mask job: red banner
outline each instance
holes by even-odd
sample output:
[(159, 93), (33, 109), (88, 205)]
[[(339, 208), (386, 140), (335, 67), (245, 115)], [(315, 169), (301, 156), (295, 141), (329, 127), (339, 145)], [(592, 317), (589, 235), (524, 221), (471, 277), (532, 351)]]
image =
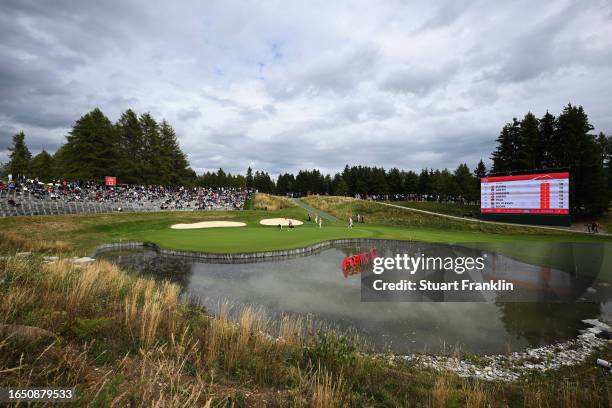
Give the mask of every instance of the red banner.
[(105, 178), (105, 182), (106, 186), (116, 186), (116, 177), (112, 176), (106, 176)]
[(481, 178), (481, 183), (494, 182), (514, 181), (529, 180), (542, 180), (565, 179), (569, 179), (569, 172), (561, 172), (557, 173), (533, 174), (524, 175), (502, 176), (487, 177)]
[(377, 255), (376, 248), (372, 248), (367, 252), (361, 253), (351, 256), (343, 258), (341, 267), (345, 278), (346, 277), (361, 272), (363, 268), (373, 260)]

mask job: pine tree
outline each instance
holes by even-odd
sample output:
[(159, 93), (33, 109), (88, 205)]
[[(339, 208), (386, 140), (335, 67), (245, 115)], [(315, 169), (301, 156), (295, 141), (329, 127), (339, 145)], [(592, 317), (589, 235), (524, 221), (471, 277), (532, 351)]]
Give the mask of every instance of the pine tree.
[(144, 179), (147, 184), (162, 184), (164, 180), (162, 170), (166, 164), (160, 155), (162, 149), (160, 131), (157, 121), (149, 113), (145, 113), (140, 116), (139, 121), (143, 139), (143, 161)]
[(404, 189), (405, 193), (410, 194), (415, 194), (418, 192), (419, 184), (419, 176), (413, 171), (409, 171), (405, 173), (404, 178)]
[(253, 180), (253, 187), (260, 192), (267, 193), (272, 193), (275, 191), (276, 187), (274, 183), (267, 172), (256, 171)]
[(387, 183), (389, 187), (389, 194), (402, 194), (404, 191), (404, 184), (403, 175), (398, 168), (393, 168), (388, 171), (387, 177)]
[(556, 158), (560, 155), (557, 152), (558, 148), (558, 144), (555, 139), (556, 117), (548, 112), (540, 119), (538, 129), (539, 137), (540, 153), (539, 157), (540, 167), (545, 168), (556, 168), (560, 165)]
[(612, 200), (612, 136), (607, 136), (600, 131), (598, 138), (598, 143), (602, 152), (602, 165), (605, 171), (607, 180), (608, 200)]
[(386, 172), (383, 168), (372, 167), (374, 168), (365, 170), (369, 173), (367, 190), (368, 194), (381, 195), (385, 195), (389, 193), (389, 188), (386, 179)]
[(477, 165), (477, 166), (474, 171), (474, 175), (480, 182), (480, 179), (486, 177), (487, 173), (486, 165), (485, 164), (482, 159), (481, 159)]
[(348, 186), (344, 179), (340, 174), (336, 174), (333, 179), (332, 182), (332, 194), (336, 196), (346, 196), (348, 193)]
[(541, 156), (539, 140), (539, 120), (530, 112), (528, 112), (520, 123), (520, 140), (521, 145), (518, 149), (517, 153), (519, 158), (518, 168), (529, 169), (535, 169), (540, 167), (541, 163)]
[(333, 194), (332, 193), (332, 180), (330, 175), (328, 174), (324, 177), (323, 181), (323, 185), (322, 194), (329, 195)]
[(457, 187), (457, 193), (464, 198), (469, 201), (473, 201), (477, 199), (476, 195), (477, 196), (475, 180), (467, 164), (463, 163), (458, 166), (454, 173), (454, 180)]
[(246, 187), (248, 188), (252, 188), (255, 186), (253, 185), (254, 181), (252, 170), (250, 166), (249, 166), (247, 170), (246, 177)]
[(279, 175), (277, 182), (277, 193), (283, 195), (295, 191), (293, 190), (295, 178), (292, 174), (288, 174), (283, 174)]
[(27, 176), (30, 161), (32, 156), (25, 142), (25, 135), (23, 131), (14, 135), (12, 140), (13, 144), (9, 151), (11, 152), (9, 156), (10, 160), (8, 164), (8, 172), (16, 178), (18, 175)]
[(40, 153), (32, 158), (29, 164), (29, 171), (30, 177), (38, 178), (40, 180), (47, 181), (51, 181), (53, 178), (52, 170), (53, 168), (53, 158), (46, 150), (42, 150)]
[(521, 127), (521, 122), (516, 118), (514, 118), (509, 128), (510, 140), (510, 144), (509, 171), (519, 171), (528, 169), (527, 158), (527, 144), (525, 139), (524, 139)]
[(478, 200), (480, 198), (481, 186), (481, 179), (487, 176), (487, 171), (486, 166), (482, 159), (481, 159), (477, 165), (477, 166), (474, 171), (474, 187), (475, 195), (474, 200)]
[[(163, 184), (178, 185), (191, 183), (195, 180), (190, 180), (192, 171), (191, 170), (186, 156), (181, 150), (174, 130), (166, 120), (163, 120), (159, 126), (160, 144), (160, 149), (157, 164), (162, 170), (161, 180)], [(226, 182), (226, 176), (222, 169), (219, 169), (219, 178)]]
[(422, 169), (420, 175), (419, 174), (418, 185), (418, 191), (416, 191), (420, 194), (431, 194), (433, 191), (431, 182), (432, 174), (433, 172), (429, 173), (428, 169)]
[(496, 140), (497, 142), (497, 147), (491, 157), (493, 164), (492, 173), (498, 173), (509, 172), (511, 169), (514, 151), (512, 132), (512, 124), (506, 124), (503, 128)]
[(576, 107), (568, 104), (558, 118), (555, 132), (557, 141), (562, 149), (557, 153), (560, 165), (570, 169), (571, 184), (570, 189), (570, 204), (574, 214), (596, 215), (607, 209), (608, 203), (608, 195), (605, 174), (602, 164), (602, 152), (593, 135), (589, 133), (593, 128), (589, 121), (588, 117), (581, 106)]
[(120, 149), (119, 154), (119, 160), (122, 180), (127, 183), (134, 184), (144, 183), (147, 177), (145, 172), (144, 157), (144, 141), (142, 129), (139, 122), (138, 117), (132, 109), (127, 109), (121, 116), (116, 124), (118, 135), (118, 141)]
[(67, 137), (67, 142), (62, 153), (64, 177), (79, 180), (92, 180), (101, 181), (105, 175), (117, 175), (118, 170), (118, 139), (115, 127), (99, 108), (95, 109), (81, 117), (75, 124)]

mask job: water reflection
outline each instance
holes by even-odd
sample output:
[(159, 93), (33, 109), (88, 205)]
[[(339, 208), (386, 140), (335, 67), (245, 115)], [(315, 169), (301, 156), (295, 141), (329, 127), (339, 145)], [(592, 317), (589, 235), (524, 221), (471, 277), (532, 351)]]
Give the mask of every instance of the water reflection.
[[(509, 257), (494, 257), (497, 267), (486, 272), (523, 283), (527, 298), (538, 301), (527, 303), (509, 303), (504, 294), (497, 294), (493, 302), (486, 303), (474, 302), (452, 303), (418, 302), (361, 302), (361, 274), (344, 276), (340, 265), (344, 257), (370, 250), (372, 244), (329, 249), (307, 257), (246, 264), (228, 264), (206, 263), (191, 259), (164, 257), (148, 251), (106, 254), (124, 267), (135, 269), (140, 273), (170, 280), (181, 285), (186, 296), (198, 296), (206, 307), (214, 311), (220, 300), (228, 299), (237, 304), (255, 304), (263, 306), (270, 314), (291, 313), (304, 315), (308, 314), (342, 328), (353, 328), (379, 348), (390, 348), (397, 353), (420, 351), (443, 352), (457, 346), (475, 353), (502, 352), (574, 337), (582, 326), (580, 320), (603, 315), (610, 319), (612, 294), (609, 286), (575, 267), (576, 262), (581, 262), (583, 254), (577, 253), (564, 264), (555, 268), (529, 265), (532, 269), (518, 268), (522, 263)], [(391, 242), (375, 246), (380, 257), (398, 253), (426, 251), (428, 255), (452, 251), (480, 253), (483, 249), (416, 243)], [(546, 303), (547, 300), (567, 299), (568, 294), (577, 299), (581, 298), (590, 302)], [(445, 279), (438, 270), (430, 276)]]
[[(521, 244), (519, 252), (514, 244), (507, 244), (496, 248), (514, 256), (522, 256), (522, 260), (479, 248), (456, 245), (408, 242), (382, 245), (379, 255), (388, 258), (405, 255), (413, 259), (425, 261), (433, 266), (428, 268), (421, 266), (417, 273), (412, 274), (405, 269), (411, 263), (399, 259), (396, 266), (385, 267), (383, 273), (374, 274), (371, 267), (362, 272), (362, 301), (391, 301), (420, 302), (424, 301), (447, 302), (555, 302), (600, 301), (607, 299), (605, 294), (588, 292), (599, 274), (604, 272), (602, 253), (580, 245), (577, 250), (570, 244), (561, 244), (563, 262), (551, 262), (552, 256), (560, 249), (553, 245), (548, 253), (540, 246), (540, 252), (525, 252)], [(453, 287), (448, 290), (437, 290), (435, 286), (452, 284), (465, 282), (469, 285), (476, 286), (493, 282), (503, 282), (503, 286), (512, 286), (513, 290), (507, 291), (500, 289), (493, 291), (465, 290), (457, 290)], [(385, 283), (410, 283), (417, 288), (423, 280), (430, 282), (434, 288), (410, 290), (383, 291), (377, 290)], [(482, 263), (484, 269), (464, 267), (468, 259), (472, 261), (477, 260)], [(460, 269), (446, 264), (447, 260), (456, 261), (456, 265), (463, 265)], [(536, 264), (525, 262), (525, 258), (533, 262), (534, 254), (539, 257)], [(588, 249), (586, 258), (581, 249)], [(597, 244), (596, 249), (602, 248)]]

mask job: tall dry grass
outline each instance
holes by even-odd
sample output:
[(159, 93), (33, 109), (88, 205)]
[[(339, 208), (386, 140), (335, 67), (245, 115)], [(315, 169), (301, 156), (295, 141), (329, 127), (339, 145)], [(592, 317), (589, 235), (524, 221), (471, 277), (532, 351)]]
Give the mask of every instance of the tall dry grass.
[[(36, 257), (11, 257), (0, 261), (0, 315), (7, 324), (23, 324), (26, 318), (29, 323), (72, 338), (71, 325), (84, 321), (86, 326), (79, 328), (78, 336), (87, 335), (87, 324), (96, 324), (98, 316), (110, 321), (107, 332), (102, 332), (104, 344), (111, 342), (125, 342), (126, 334), (129, 341), (119, 348), (130, 350), (137, 344), (137, 352), (129, 351), (105, 373), (97, 372), (91, 358), (113, 351), (93, 352), (96, 341), (89, 341), (72, 350), (71, 359), (66, 350), (70, 343), (63, 342), (61, 347), (55, 342), (41, 355), (33, 355), (27, 363), (16, 352), (15, 346), (6, 339), (0, 339), (0, 373), (11, 373), (10, 383), (17, 385), (47, 384), (80, 385), (87, 403), (104, 400), (107, 406), (124, 406), (134, 400), (143, 401), (142, 406), (204, 406), (236, 398), (236, 390), (216, 386), (208, 376), (211, 367), (218, 367), (229, 372), (241, 366), (246, 366), (254, 351), (263, 349), (262, 343), (273, 343), (268, 335), (262, 335), (268, 323), (259, 309), (245, 307), (234, 320), (222, 309), (218, 318), (199, 314), (193, 319), (194, 310), (188, 310), (188, 303), (180, 299), (178, 286), (167, 282), (158, 283), (153, 280), (126, 274), (111, 263), (100, 261), (81, 266), (65, 260), (46, 264)], [(123, 376), (130, 373), (124, 384), (120, 387), (112, 381), (113, 376)], [(37, 374), (26, 375), (25, 370), (35, 366), (39, 369)], [(32, 321), (32, 311), (43, 311), (47, 314), (36, 315), (36, 321)], [(106, 378), (93, 379), (101, 375)]]
[(71, 247), (68, 242), (61, 240), (45, 240), (33, 238), (32, 235), (21, 232), (8, 230), (4, 231), (0, 231), (0, 248), (6, 251), (18, 252), (19, 251), (50, 253), (59, 253), (68, 252)]
[(271, 320), (257, 307), (230, 308), (227, 303), (221, 304), (216, 315), (209, 315), (180, 298), (177, 285), (127, 274), (111, 263), (100, 261), (82, 266), (63, 260), (47, 264), (39, 257), (10, 257), (0, 260), (0, 322), (6, 327), (26, 325), (52, 332), (43, 342), (18, 343), (10, 336), (0, 333), (0, 375), (3, 383), (15, 386), (78, 386), (81, 406), (264, 406), (268, 405), (328, 407), (345, 406), (517, 406), (540, 407), (559, 406), (571, 408), (608, 405), (611, 398), (606, 375), (594, 376), (588, 367), (571, 381), (560, 381), (549, 374), (541, 381), (509, 385), (461, 379), (450, 373), (433, 373), (371, 357), (328, 334), (321, 337), (321, 325), (311, 320), (284, 316)]
[(254, 209), (259, 210), (263, 210), (274, 211), (286, 208), (294, 208), (298, 206), (290, 199), (285, 197), (268, 195), (269, 194), (256, 193), (253, 199), (253, 203)]
[(442, 375), (438, 376), (435, 380), (434, 386), (432, 392), (432, 398), (433, 406), (442, 408), (447, 406), (450, 390), (449, 380), (447, 376), (443, 373)]
[(495, 384), (491, 385), (478, 380), (473, 381), (464, 381), (463, 385), (465, 397), (465, 406), (470, 408), (495, 406), (499, 402)]
[(306, 405), (317, 408), (330, 408), (346, 406), (348, 402), (345, 397), (346, 388), (342, 374), (335, 375), (319, 365), (315, 370), (306, 372), (300, 371), (300, 379), (299, 383), (300, 395), (303, 396), (305, 401), (300, 401), (301, 403), (295, 405)]

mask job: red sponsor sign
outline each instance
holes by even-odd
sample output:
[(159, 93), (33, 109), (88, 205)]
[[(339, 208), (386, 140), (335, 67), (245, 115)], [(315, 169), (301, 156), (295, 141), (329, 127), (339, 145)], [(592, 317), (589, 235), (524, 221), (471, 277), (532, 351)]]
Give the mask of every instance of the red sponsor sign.
[(533, 174), (525, 175), (503, 176), (487, 177), (481, 178), (481, 183), (494, 182), (512, 181), (531, 180), (541, 180), (564, 179), (569, 179), (569, 172), (561, 172), (557, 173)]
[(106, 176), (105, 179), (105, 185), (108, 186), (116, 186), (116, 177), (112, 176)]
[(365, 266), (371, 262), (377, 256), (377, 252), (375, 248), (371, 248), (370, 251), (357, 254), (352, 256), (346, 257), (343, 259), (341, 267), (345, 278), (349, 276), (361, 272)]

